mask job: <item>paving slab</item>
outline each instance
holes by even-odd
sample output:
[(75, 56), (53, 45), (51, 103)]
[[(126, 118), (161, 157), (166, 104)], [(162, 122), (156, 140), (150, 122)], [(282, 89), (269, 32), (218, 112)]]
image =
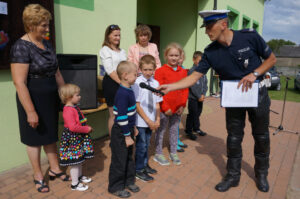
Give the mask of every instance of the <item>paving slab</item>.
[[(263, 193), (258, 191), (255, 185), (253, 167), (254, 163), (253, 150), (254, 141), (251, 135), (251, 126), (247, 119), (243, 144), (243, 158), (240, 185), (224, 193), (217, 192), (214, 188), (226, 173), (226, 140), (225, 109), (220, 107), (220, 103), (219, 98), (214, 98), (210, 97), (205, 99), (203, 113), (201, 117), (201, 129), (209, 134), (203, 137), (199, 136), (196, 141), (192, 141), (186, 138), (184, 134), (184, 128), (186, 116), (186, 110), (182, 117), (182, 121), (180, 125), (180, 136), (184, 143), (188, 145), (184, 152), (178, 154), (182, 164), (178, 166), (172, 164), (169, 166), (161, 166), (153, 161), (154, 149), (154, 134), (152, 137), (150, 151), (150, 165), (158, 171), (158, 174), (152, 176), (156, 179), (152, 183), (147, 183), (137, 180), (136, 183), (141, 189), (140, 193), (132, 194), (132, 198), (137, 198), (154, 199), (158, 198), (175, 199), (188, 199), (192, 198), (215, 199), (219, 198), (224, 199), (244, 198), (249, 199), (263, 198), (282, 199), (286, 198), (293, 199), (300, 198), (300, 152), (296, 153), (300, 148), (298, 144), (299, 140), (299, 135), (283, 132), (278, 133), (276, 136), (271, 135), (274, 129), (270, 128), (271, 150), (269, 175), (270, 189), (269, 193)], [(69, 182), (63, 182), (57, 178), (55, 181), (49, 181), (48, 177), (45, 178), (50, 187), (50, 192), (42, 194), (37, 192), (34, 187), (32, 173), (29, 163), (5, 172), (0, 173), (0, 199), (31, 198), (54, 199), (81, 198), (83, 197), (87, 199), (100, 198), (117, 198), (108, 193), (107, 189), (108, 183), (108, 176), (111, 154), (109, 146), (109, 138), (105, 137), (94, 142), (95, 152), (95, 158), (88, 160), (84, 163), (83, 170), (84, 175), (92, 176), (93, 180), (89, 185), (90, 189), (84, 192), (71, 191)], [(283, 123), (283, 126), (287, 129), (300, 132), (300, 103), (291, 102), (287, 102)], [(280, 114), (270, 113), (270, 125), (278, 127), (280, 123)], [(272, 110), (281, 113), (282, 101), (273, 100), (271, 107)], [(163, 152), (168, 158), (168, 131), (165, 136)], [(46, 160), (43, 160), (43, 167), (45, 174), (48, 167)]]

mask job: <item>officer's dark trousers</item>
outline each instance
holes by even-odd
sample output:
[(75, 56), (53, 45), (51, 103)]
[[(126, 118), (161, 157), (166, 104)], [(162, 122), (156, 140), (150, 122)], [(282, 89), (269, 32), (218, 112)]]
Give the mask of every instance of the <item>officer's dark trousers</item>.
[(203, 102), (199, 102), (198, 100), (190, 99), (188, 101), (188, 110), (189, 112), (187, 116), (186, 123), (186, 132), (190, 132), (200, 130), (200, 122), (199, 118), (202, 112), (203, 104)]
[[(114, 124), (112, 128), (111, 137), (111, 143), (110, 143), (112, 155), (111, 156), (111, 163), (109, 173), (109, 182), (108, 191), (112, 193), (124, 189), (126, 185), (130, 185), (135, 183), (135, 165), (133, 159), (133, 145), (129, 146), (131, 147), (126, 147), (125, 138), (123, 134), (122, 133), (121, 129), (118, 125)], [(133, 135), (133, 130), (131, 130), (131, 135)]]
[(253, 137), (255, 141), (254, 152), (255, 160), (255, 164), (254, 168), (256, 176), (261, 175), (268, 176), (270, 145), (268, 125), (269, 127), (269, 115), (270, 99), (269, 99), (266, 87), (262, 87), (259, 91), (259, 104), (257, 108), (226, 108), (226, 126), (228, 134), (227, 141), (227, 158), (228, 156), (227, 166), (228, 176), (231, 176), (239, 180), (241, 173), (241, 169), (242, 151), (241, 144), (243, 139), (244, 133), (245, 122), (246, 112), (248, 112), (249, 121), (251, 122), (252, 132)]

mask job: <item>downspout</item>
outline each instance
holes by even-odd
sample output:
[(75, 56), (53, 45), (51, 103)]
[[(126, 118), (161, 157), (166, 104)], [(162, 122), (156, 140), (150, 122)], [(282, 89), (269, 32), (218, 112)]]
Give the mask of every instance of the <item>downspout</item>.
[[(214, 76), (213, 75), (213, 70), (211, 67), (210, 72), (210, 82), (209, 91), (209, 95), (211, 95), (214, 91), (213, 85), (214, 87), (213, 82), (214, 84), (213, 80)], [(214, 0), (213, 10), (217, 10), (217, 0)], [(217, 90), (216, 91), (217, 93)]]
[(217, 10), (217, 0), (214, 0), (214, 5), (213, 10)]

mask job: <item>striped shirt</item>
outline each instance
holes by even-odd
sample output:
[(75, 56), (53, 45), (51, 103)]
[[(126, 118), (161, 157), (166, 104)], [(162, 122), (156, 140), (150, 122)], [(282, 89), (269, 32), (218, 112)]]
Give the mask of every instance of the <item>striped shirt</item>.
[(115, 96), (114, 104), (113, 108), (113, 112), (115, 116), (115, 124), (118, 124), (121, 128), (124, 136), (128, 136), (131, 134), (130, 131), (135, 125), (136, 115), (136, 102), (134, 93), (132, 89), (120, 85), (120, 86)]

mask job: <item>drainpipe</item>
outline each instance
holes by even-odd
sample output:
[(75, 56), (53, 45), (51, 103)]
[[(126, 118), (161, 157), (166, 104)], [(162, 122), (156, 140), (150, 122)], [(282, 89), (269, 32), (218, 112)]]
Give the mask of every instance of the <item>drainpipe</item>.
[[(210, 72), (210, 77), (209, 92), (210, 97), (213, 92), (214, 94), (214, 88), (213, 89), (214, 84), (213, 80), (214, 78), (213, 73), (214, 75), (213, 70), (211, 67)], [(214, 0), (213, 10), (217, 10), (217, 0)], [(216, 92), (217, 92), (217, 90), (215, 91)], [(216, 94), (218, 93), (215, 93)]]
[(214, 5), (213, 10), (217, 10), (217, 0), (214, 0)]

